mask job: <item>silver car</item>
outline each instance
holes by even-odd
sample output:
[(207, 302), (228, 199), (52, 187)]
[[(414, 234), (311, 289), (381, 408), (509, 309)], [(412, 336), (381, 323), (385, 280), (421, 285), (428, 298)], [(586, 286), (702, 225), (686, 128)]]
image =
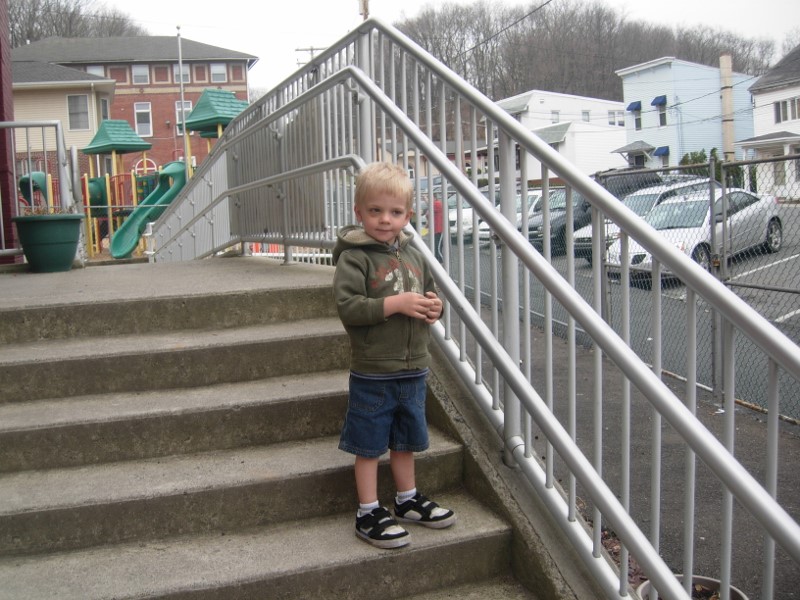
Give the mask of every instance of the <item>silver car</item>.
[[(695, 178), (688, 180), (680, 180), (676, 183), (664, 183), (654, 186), (641, 189), (627, 195), (622, 199), (622, 203), (638, 215), (644, 217), (655, 206), (672, 197), (699, 192), (709, 189), (711, 182), (709, 178)], [(578, 230), (573, 234), (573, 240), (574, 256), (585, 258), (590, 265), (593, 261), (593, 228), (591, 222)], [(605, 221), (605, 231), (606, 247), (619, 237), (619, 228), (612, 221)], [(715, 180), (714, 185), (720, 186)]]
[[(769, 253), (777, 252), (781, 248), (783, 239), (783, 225), (780, 205), (773, 196), (754, 194), (741, 189), (732, 189), (727, 192), (726, 248), (729, 257), (751, 249), (762, 248)], [(710, 203), (708, 193), (671, 198), (654, 207), (644, 219), (670, 243), (706, 269), (710, 268), (712, 259)], [(649, 252), (634, 240), (629, 241), (628, 261), (633, 274), (649, 274), (652, 268), (653, 259)], [(721, 190), (716, 191), (714, 217), (717, 245), (721, 244), (723, 239), (723, 228)], [(618, 271), (622, 263), (620, 241), (616, 240), (609, 248), (609, 266)]]

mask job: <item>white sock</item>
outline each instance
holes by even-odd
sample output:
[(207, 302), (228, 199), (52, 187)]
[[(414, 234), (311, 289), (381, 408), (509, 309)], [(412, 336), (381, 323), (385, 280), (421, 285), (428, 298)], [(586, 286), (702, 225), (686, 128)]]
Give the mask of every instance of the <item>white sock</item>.
[(407, 491), (401, 492), (399, 490), (396, 496), (396, 500), (397, 504), (401, 504), (411, 499), (415, 496), (417, 492), (416, 488), (411, 488), (413, 489)]
[(380, 506), (379, 501), (375, 501), (367, 504), (359, 504), (359, 508), (357, 512), (357, 517), (361, 517), (371, 512)]

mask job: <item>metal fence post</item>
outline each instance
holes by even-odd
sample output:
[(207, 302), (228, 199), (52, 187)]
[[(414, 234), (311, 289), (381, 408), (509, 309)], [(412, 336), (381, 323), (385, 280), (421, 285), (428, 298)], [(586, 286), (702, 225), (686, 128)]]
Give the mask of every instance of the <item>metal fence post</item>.
[[(519, 285), (519, 260), (513, 252), (503, 251), (501, 260), (503, 283), (503, 340), (505, 349), (514, 364), (519, 365), (520, 355), (520, 330), (519, 307), (520, 290)], [(500, 212), (512, 223), (516, 221), (516, 210), (515, 191), (516, 171), (514, 142), (502, 128), (499, 133), (500, 187)], [(522, 436), (520, 401), (505, 380), (503, 393), (504, 403), (504, 440), (507, 444), (512, 438)], [(504, 450), (504, 462), (509, 466), (515, 465), (512, 452), (507, 446)], [(528, 294), (529, 289), (522, 292)]]

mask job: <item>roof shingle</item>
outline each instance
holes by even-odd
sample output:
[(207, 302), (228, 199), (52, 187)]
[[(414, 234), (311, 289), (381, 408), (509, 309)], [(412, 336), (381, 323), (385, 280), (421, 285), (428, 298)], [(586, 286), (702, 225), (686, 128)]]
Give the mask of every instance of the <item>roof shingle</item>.
[[(36, 61), (62, 64), (85, 64), (122, 62), (129, 63), (139, 62), (178, 61), (178, 44), (177, 37), (169, 36), (141, 36), (136, 37), (65, 38), (59, 37), (47, 38), (12, 50), (12, 61)], [(252, 66), (259, 58), (252, 55), (181, 38), (181, 56), (183, 60), (243, 60)]]

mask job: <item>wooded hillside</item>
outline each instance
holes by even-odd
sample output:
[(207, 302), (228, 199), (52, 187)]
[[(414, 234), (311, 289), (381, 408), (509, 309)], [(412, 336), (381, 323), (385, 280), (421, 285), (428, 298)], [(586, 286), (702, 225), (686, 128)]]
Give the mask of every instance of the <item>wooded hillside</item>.
[[(628, 20), (623, 14), (600, 1), (591, 3), (577, 0), (539, 0), (514, 6), (480, 0), (469, 6), (446, 4), (440, 9), (427, 8), (415, 17), (395, 25), (492, 99), (497, 100), (535, 89), (622, 101), (622, 83), (615, 70), (667, 56), (707, 65), (719, 66), (719, 56), (726, 51), (732, 54), (734, 71), (758, 76), (767, 69), (776, 52), (773, 40), (745, 38), (718, 28), (712, 23), (681, 29), (648, 22)], [(657, 10), (667, 10), (669, 5), (662, 5)]]

